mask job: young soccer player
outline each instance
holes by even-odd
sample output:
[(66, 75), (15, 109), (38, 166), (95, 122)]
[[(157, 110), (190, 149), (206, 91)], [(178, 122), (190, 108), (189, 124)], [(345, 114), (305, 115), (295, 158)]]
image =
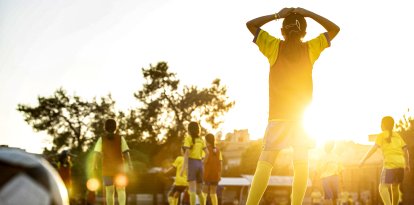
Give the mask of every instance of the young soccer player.
[[(215, 138), (213, 134), (210, 133), (205, 136), (208, 152), (204, 161), (204, 174), (203, 178), (204, 180), (203, 193), (205, 197), (209, 195), (211, 200), (212, 205), (218, 205), (217, 191), (217, 187), (221, 178), (222, 158), (221, 152), (218, 147), (215, 146)], [(207, 197), (206, 200), (207, 202)]]
[(182, 169), (180, 174), (184, 175), (185, 170), (187, 170), (187, 178), (189, 185), (190, 205), (196, 205), (196, 194), (198, 197), (201, 205), (205, 205), (205, 199), (202, 193), (203, 171), (203, 164), (202, 160), (204, 153), (208, 154), (205, 142), (200, 136), (200, 132), (201, 132), (199, 124), (196, 122), (190, 122), (188, 126), (188, 132), (189, 136), (185, 136), (184, 141), (183, 148), (185, 149), (184, 158), (184, 165)]
[(69, 150), (65, 150), (61, 152), (58, 157), (57, 168), (58, 172), (62, 179), (67, 189), (69, 196), (69, 197), (71, 200), (73, 196), (72, 195), (72, 171), (71, 171), (73, 164), (72, 165), (72, 160), (71, 158), (76, 155), (74, 155), (69, 152)]
[(318, 166), (318, 170), (319, 178), (321, 179), (323, 188), (326, 205), (336, 205), (339, 195), (340, 191), (339, 187), (343, 184), (342, 177), (342, 171), (343, 169), (342, 164), (339, 159), (339, 156), (335, 153), (334, 149), (335, 145), (335, 142), (329, 140), (324, 147), (325, 151), (319, 161)]
[(180, 173), (184, 163), (184, 156), (183, 158), (184, 153), (184, 149), (182, 147), (181, 151), (181, 155), (177, 157), (172, 165), (174, 165), (164, 172), (169, 173), (173, 171), (175, 171), (175, 178), (174, 183), (168, 195), (168, 201), (170, 205), (178, 205), (179, 200), (182, 193), (186, 192), (188, 188), (188, 184), (186, 171), (184, 169), (184, 173), (182, 176)]
[[(400, 185), (403, 181), (404, 175), (404, 168), (406, 171), (410, 171), (409, 160), (409, 153), (406, 144), (402, 138), (399, 134), (393, 131), (394, 124), (394, 120), (391, 116), (386, 116), (382, 118), (381, 126), (382, 132), (377, 137), (375, 143), (362, 159), (360, 163), (361, 167), (365, 162), (371, 155), (375, 153), (378, 148), (382, 151), (384, 161), (383, 162), (383, 168), (380, 181), (379, 188), (379, 192), (384, 204), (385, 205), (396, 205), (399, 203)], [(390, 189), (392, 198), (390, 195)]]
[[(257, 45), (264, 56), (267, 57), (270, 66), (269, 79), (269, 111), (268, 124), (264, 139), (264, 146), (259, 159), (247, 200), (248, 205), (258, 205), (267, 186), (274, 162), (280, 150), (292, 146), (294, 150), (294, 179), (292, 187), (292, 204), (297, 205), (302, 204), (307, 185), (308, 171), (308, 144), (301, 125), (301, 121), (304, 110), (311, 101), (313, 88), (312, 77), (313, 64), (318, 58), (321, 52), (330, 45), (331, 40), (335, 38), (340, 29), (336, 24), (321, 16), (305, 9), (301, 8), (285, 8), (276, 13), (256, 18), (247, 22), (246, 25), (248, 29), (254, 36), (253, 42)], [(302, 39), (305, 35), (307, 25), (305, 17), (310, 18), (314, 20), (325, 28), (326, 32), (307, 42), (303, 42)], [(283, 24), (281, 30), (284, 40), (273, 37), (267, 32), (261, 29), (261, 26), (271, 21), (283, 19)]]
[(102, 173), (103, 183), (105, 187), (106, 201), (106, 205), (114, 205), (114, 189), (116, 188), (118, 199), (118, 205), (126, 205), (126, 199), (125, 185), (126, 176), (125, 163), (128, 163), (130, 171), (132, 170), (132, 166), (129, 154), (129, 149), (125, 139), (116, 132), (117, 128), (116, 120), (112, 119), (107, 119), (104, 126), (107, 134), (99, 139), (96, 144), (94, 149), (95, 153), (93, 165), (96, 170), (97, 168), (98, 158), (101, 158), (102, 162)]

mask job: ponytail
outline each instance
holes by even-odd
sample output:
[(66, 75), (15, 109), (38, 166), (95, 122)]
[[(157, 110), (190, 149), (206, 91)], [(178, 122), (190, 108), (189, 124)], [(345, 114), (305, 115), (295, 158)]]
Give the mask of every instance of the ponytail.
[(213, 154), (216, 154), (217, 153), (217, 149), (215, 143), (215, 136), (212, 134), (210, 133), (206, 135), (205, 138), (206, 142), (210, 145), (212, 146)]
[(303, 37), (306, 33), (307, 23), (305, 19), (302, 15), (294, 13), (292, 13), (285, 18), (282, 24), (283, 36), (284, 34), (285, 40), (282, 45), (284, 49), (281, 49), (285, 54), (291, 61), (296, 61), (299, 57), (300, 59), (300, 55), (297, 51), (302, 47), (303, 47), (302, 39)]

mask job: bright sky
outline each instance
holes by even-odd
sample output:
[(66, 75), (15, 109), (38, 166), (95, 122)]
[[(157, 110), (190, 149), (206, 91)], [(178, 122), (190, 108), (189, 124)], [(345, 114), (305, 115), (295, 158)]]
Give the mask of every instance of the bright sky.
[[(214, 78), (220, 78), (228, 87), (228, 96), (236, 102), (236, 106), (229, 112), (221, 129), (225, 133), (237, 129), (249, 129), (252, 138), (259, 138), (263, 135), (267, 120), (267, 85), (268, 63), (252, 42), (252, 36), (245, 27), (245, 23), (252, 18), (273, 13), (284, 7), (302, 7), (315, 12), (331, 20), (341, 27), (341, 31), (328, 49), (321, 56), (314, 67), (314, 100), (310, 109), (306, 125), (310, 134), (317, 139), (347, 139), (366, 143), (367, 135), (378, 132), (382, 115), (390, 115), (398, 119), (410, 108), (414, 108), (414, 95), (410, 93), (412, 86), (413, 67), (412, 54), (414, 30), (410, 24), (412, 19), (410, 1), (359, 1), (301, 0), (211, 0), (207, 1), (187, 0), (128, 0), (124, 1), (106, 0), (40, 0), (36, 1), (14, 0), (0, 0), (0, 130), (0, 143), (23, 148), (32, 152), (40, 152), (45, 145), (45, 134), (33, 132), (16, 109), (18, 102), (35, 105), (37, 96), (49, 96), (60, 86), (69, 92), (88, 99), (112, 93), (119, 109), (128, 109), (137, 105), (132, 93), (139, 89), (142, 82), (140, 69), (161, 61), (167, 61), (171, 70), (177, 74), (182, 83), (187, 85), (208, 86)], [(309, 18), (307, 39), (314, 37), (325, 30)], [(263, 28), (276, 36), (280, 37), (280, 21), (266, 24)]]

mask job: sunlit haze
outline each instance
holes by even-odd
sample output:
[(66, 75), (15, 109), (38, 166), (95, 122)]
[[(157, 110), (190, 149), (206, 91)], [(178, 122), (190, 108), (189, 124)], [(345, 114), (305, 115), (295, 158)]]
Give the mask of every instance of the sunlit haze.
[[(273, 1), (217, 0), (202, 1), (186, 0), (141, 0), (137, 1), (83, 0), (44, 0), (40, 1), (2, 0), (0, 6), (0, 111), (1, 130), (0, 143), (22, 148), (32, 152), (41, 152), (47, 141), (46, 133), (35, 133), (16, 109), (18, 103), (35, 105), (37, 96), (51, 96), (56, 89), (61, 87), (73, 94), (89, 99), (111, 93), (117, 104), (117, 109), (122, 110), (135, 107), (137, 103), (133, 96), (143, 82), (140, 69), (164, 60), (184, 85), (207, 86), (217, 77), (227, 86), (230, 99), (235, 100), (236, 105), (225, 117), (225, 122), (218, 131), (225, 133), (238, 129), (248, 129), (252, 139), (257, 139), (263, 136), (267, 121), (267, 86), (268, 62), (252, 42), (253, 37), (245, 27), (247, 21), (256, 17), (274, 13), (284, 7), (303, 7), (334, 21), (342, 30), (332, 42), (332, 46), (324, 51), (314, 66), (314, 97), (305, 117), (305, 126), (310, 135), (319, 141), (331, 139), (345, 139), (367, 144), (367, 135), (380, 131), (379, 124), (382, 116), (390, 115), (399, 120), (408, 108), (414, 108), (414, 97), (411, 93), (413, 70), (412, 54), (414, 30), (409, 25), (412, 14), (410, 1), (361, 1), (357, 1), (301, 0), (290, 1), (284, 0)], [(309, 18), (306, 40), (314, 37), (325, 30)], [(276, 36), (280, 37), (280, 21), (267, 23), (263, 28)]]

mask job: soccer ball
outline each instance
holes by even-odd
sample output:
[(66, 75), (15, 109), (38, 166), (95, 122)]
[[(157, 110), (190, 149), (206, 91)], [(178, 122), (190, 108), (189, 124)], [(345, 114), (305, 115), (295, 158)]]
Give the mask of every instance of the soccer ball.
[(14, 148), (0, 147), (0, 168), (1, 172), (0, 177), (0, 204), (5, 205), (68, 205), (69, 203), (68, 195), (64, 184), (61, 178), (51, 165), (44, 159), (33, 154), (30, 154), (22, 150)]

